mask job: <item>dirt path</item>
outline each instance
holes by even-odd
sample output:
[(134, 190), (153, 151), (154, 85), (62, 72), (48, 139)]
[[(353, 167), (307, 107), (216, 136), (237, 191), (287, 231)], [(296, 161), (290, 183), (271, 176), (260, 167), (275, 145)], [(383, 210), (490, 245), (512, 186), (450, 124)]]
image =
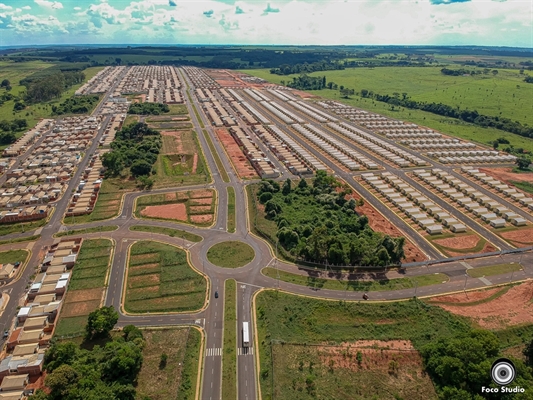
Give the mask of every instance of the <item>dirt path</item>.
[(194, 174), (196, 173), (198, 160), (198, 154), (196, 153), (194, 153), (193, 158), (193, 164), (191, 173)]

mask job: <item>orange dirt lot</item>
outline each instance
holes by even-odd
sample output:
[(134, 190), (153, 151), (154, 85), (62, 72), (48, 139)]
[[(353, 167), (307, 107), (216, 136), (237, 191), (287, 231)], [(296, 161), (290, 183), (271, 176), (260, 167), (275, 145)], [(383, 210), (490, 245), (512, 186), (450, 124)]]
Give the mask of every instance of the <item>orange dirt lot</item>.
[(149, 286), (158, 285), (160, 282), (160, 278), (159, 274), (143, 274), (145, 275), (141, 275), (128, 277), (128, 287), (132, 287), (137, 283), (146, 283), (146, 285), (141, 285), (144, 286)]
[(191, 173), (194, 174), (196, 173), (198, 161), (198, 154), (196, 153), (194, 153), (193, 158), (193, 164)]
[(176, 200), (176, 193), (166, 193), (165, 196), (165, 200), (168, 201), (172, 201)]
[(457, 249), (468, 249), (472, 248), (476, 246), (480, 239), (477, 235), (469, 235), (465, 236), (434, 240), (434, 242), (440, 245), (448, 248)]
[(238, 145), (233, 138), (226, 129), (215, 129), (216, 133), (219, 139), (226, 151), (239, 176), (242, 178), (256, 178), (258, 177), (256, 172), (244, 155)]
[[(389, 235), (392, 237), (396, 237), (403, 236), (399, 229), (392, 224), (387, 220), (370, 205), (366, 201), (363, 206), (356, 207), (356, 212), (360, 215), (366, 215), (368, 218), (370, 227), (375, 231), (384, 233)], [(406, 238), (404, 246), (405, 258), (405, 262), (418, 262), (427, 260), (427, 258), (418, 247)], [(362, 197), (354, 191), (350, 197), (357, 200)]]
[(194, 215), (190, 216), (190, 218), (191, 222), (195, 223), (204, 224), (211, 223), (213, 220), (213, 215), (211, 214), (204, 214), (202, 215)]
[(191, 212), (206, 213), (210, 213), (211, 209), (211, 206), (209, 205), (200, 205), (198, 206), (190, 206), (190, 210)]
[(459, 256), (463, 256), (466, 254), (480, 254), (494, 252), (498, 250), (496, 247), (491, 244), (487, 242), (484, 246), (482, 250), (476, 253), (470, 252), (465, 253), (463, 252), (454, 252), (450, 250), (446, 250), (446, 253), (451, 257)]
[(523, 229), (501, 233), (501, 236), (514, 242), (515, 242), (523, 244), (532, 244), (533, 242), (533, 228), (526, 228), (528, 229)]
[(431, 302), (436, 302), (459, 303), (467, 303), (476, 301), (483, 300), (504, 289), (501, 288), (493, 288), (487, 290), (470, 292), (464, 293), (460, 293), (449, 295), (434, 297), (429, 300)]
[(100, 306), (100, 299), (97, 300), (83, 301), (67, 303), (62, 306), (61, 313), (61, 317), (69, 317), (76, 316), (87, 315), (91, 312), (96, 309)]
[(196, 198), (198, 199), (191, 200), (189, 201), (189, 205), (211, 205), (213, 201), (213, 199), (211, 198)]
[(177, 204), (173, 204), (152, 206), (148, 206), (141, 211), (141, 215), (147, 217), (160, 218), (173, 219), (181, 221), (187, 221), (187, 217), (186, 206), (182, 202)]
[(91, 300), (97, 300), (101, 299), (102, 295), (102, 288), (94, 288), (96, 289), (73, 290), (68, 291), (65, 297), (65, 302), (77, 302)]
[(442, 308), (452, 313), (470, 318), (483, 328), (492, 329), (501, 329), (505, 327), (533, 323), (533, 304), (531, 301), (533, 297), (533, 282), (529, 281), (517, 286), (512, 287), (503, 295), (489, 302), (477, 305), (467, 306), (438, 305)]
[(519, 181), (533, 183), (533, 173), (513, 173), (512, 168), (509, 167), (505, 168), (479, 168), (479, 171), (482, 172), (508, 184), (510, 184), (510, 181)]

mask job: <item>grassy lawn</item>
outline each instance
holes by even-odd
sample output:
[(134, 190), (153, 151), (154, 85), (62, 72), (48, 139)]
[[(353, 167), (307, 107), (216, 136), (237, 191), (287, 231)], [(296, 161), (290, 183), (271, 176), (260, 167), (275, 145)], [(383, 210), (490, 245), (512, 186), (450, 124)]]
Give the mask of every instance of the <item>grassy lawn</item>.
[(26, 260), (30, 253), (26, 250), (10, 250), (8, 251), (0, 252), (0, 264), (13, 264), (17, 262), (20, 262), (22, 266)]
[(206, 127), (205, 126), (199, 114), (189, 93), (188, 91), (187, 93), (187, 97), (188, 95), (189, 102), (192, 107), (195, 114), (197, 120), (199, 124), (202, 129)]
[[(310, 369), (308, 364), (304, 364), (300, 372), (298, 362), (294, 359), (287, 365), (287, 357), (277, 358), (284, 351), (289, 354), (288, 346), (284, 349), (281, 343), (292, 344), (338, 344), (360, 340), (410, 340), (416, 349), (439, 338), (454, 337), (471, 329), (467, 319), (455, 316), (436, 306), (432, 306), (417, 300), (383, 304), (372, 304), (361, 302), (326, 301), (300, 297), (273, 291), (263, 291), (256, 297), (257, 321), (257, 330), (260, 359), (260, 388), (263, 399), (309, 399), (314, 398), (305, 391), (299, 393), (298, 388), (310, 376), (316, 387), (316, 393), (327, 394), (320, 398), (351, 399), (358, 389), (344, 397), (340, 396), (352, 379), (341, 379), (334, 368), (334, 373), (321, 374), (325, 367), (330, 367), (327, 358), (319, 357), (315, 359), (314, 366)], [(330, 395), (333, 388), (342, 388), (338, 395)], [(293, 374), (285, 373), (288, 367), (292, 367)], [(386, 398), (393, 398), (392, 394), (388, 394)], [(278, 348), (273, 350), (276, 344), (280, 344)], [(358, 398), (372, 398), (362, 396)]]
[(123, 126), (128, 126), (134, 123), (136, 123), (140, 121), (140, 117), (138, 115), (134, 115), (128, 114), (123, 124)]
[[(527, 100), (518, 101), (521, 99), (530, 99), (533, 95), (533, 87), (521, 81), (517, 71), (501, 70), (497, 76), (456, 77), (440, 74), (440, 68), (425, 67), (421, 68), (411, 67), (407, 68), (382, 67), (374, 69), (366, 68), (347, 69), (340, 71), (321, 71), (309, 74), (311, 76), (326, 76), (328, 80), (352, 89), (358, 93), (362, 88), (381, 94), (406, 93), (416, 101), (439, 101), (452, 106), (459, 105), (463, 108), (475, 109), (479, 112), (489, 115), (499, 115), (531, 125), (533, 121), (533, 104)], [(500, 130), (480, 127), (457, 120), (418, 110), (411, 110), (403, 108), (392, 110), (390, 105), (354, 95), (351, 99), (341, 99), (338, 91), (327, 89), (309, 92), (315, 95), (334, 100), (403, 121), (408, 121), (440, 131), (447, 134), (487, 145), (502, 137), (508, 139), (513, 146), (533, 151), (533, 140)], [(282, 76), (270, 74), (268, 69), (242, 70), (242, 72), (259, 77), (274, 83), (289, 82), (294, 75)], [(517, 83), (521, 88), (516, 88)], [(524, 104), (529, 104), (524, 109)]]
[(533, 184), (528, 182), (512, 181), (511, 182), (512, 184), (525, 192), (533, 194)]
[(158, 194), (152, 194), (138, 197), (136, 202), (135, 215), (139, 218), (171, 221), (181, 223), (185, 223), (198, 226), (211, 226), (215, 217), (216, 200), (215, 191), (210, 189), (196, 190)]
[[(163, 144), (162, 149), (154, 165), (154, 169), (158, 172), (153, 176), (154, 182), (154, 188), (160, 188), (184, 185), (190, 185), (209, 182), (211, 179), (209, 171), (196, 133), (191, 130), (182, 130), (179, 138), (174, 136), (164, 135), (162, 137)], [(196, 156), (196, 163), (194, 160)]]
[(113, 244), (111, 240), (107, 239), (84, 239), (80, 252), (73, 268), (68, 290), (64, 298), (63, 304), (55, 332), (54, 336), (59, 337), (80, 336), (84, 334), (85, 326), (87, 322), (88, 314), (98, 308), (101, 304), (103, 292), (105, 288), (105, 281), (110, 264), (110, 260), (113, 248)]
[(219, 155), (216, 150), (214, 146), (210, 136), (206, 130), (202, 130), (203, 134), (208, 144), (208, 146), (210, 150), (218, 169), (221, 175), (222, 180), (225, 182), (229, 182), (229, 177), (223, 165)]
[(34, 236), (29, 236), (20, 238), (5, 240), (0, 240), (0, 245), (14, 243), (29, 241), (35, 241), (41, 238), (41, 235), (32, 235)]
[[(196, 391), (196, 379), (199, 355), (199, 332), (192, 328), (144, 330), (143, 335), (146, 343), (143, 349), (143, 363), (138, 376), (137, 393), (137, 399), (141, 400), (146, 399), (156, 400), (177, 399), (193, 399)], [(167, 362), (161, 362), (161, 354), (167, 354)]]
[[(417, 276), (412, 278), (398, 278), (387, 280), (379, 280), (367, 281), (357, 280), (345, 281), (341, 280), (318, 278), (311, 275), (306, 276), (304, 275), (293, 274), (285, 271), (279, 271), (279, 279), (283, 281), (309, 287), (336, 290), (365, 291), (365, 292), (378, 291), (401, 290), (415, 287), (415, 281), (418, 287), (442, 283), (450, 280), (446, 275), (438, 273), (434, 274)], [(263, 274), (274, 279), (278, 279), (278, 272), (276, 268), (268, 267), (263, 269)]]
[(105, 179), (102, 184), (98, 197), (97, 202), (92, 213), (85, 215), (70, 217), (65, 217), (63, 221), (65, 225), (76, 224), (81, 224), (96, 221), (110, 219), (118, 215), (120, 207), (122, 196), (124, 193), (120, 192), (121, 188), (116, 186), (116, 179)]
[(228, 198), (228, 207), (227, 224), (227, 228), (228, 232), (233, 233), (236, 231), (236, 219), (235, 202), (236, 200), (235, 195), (235, 191), (233, 187), (229, 187), (227, 188)]
[(471, 277), (476, 278), (487, 276), (499, 275), (507, 273), (514, 271), (518, 271), (524, 268), (519, 264), (499, 264), (497, 265), (489, 266), (470, 269), (467, 270), (467, 274)]
[(200, 236), (181, 230), (169, 228), (152, 226), (142, 225), (135, 225), (129, 228), (129, 229), (133, 231), (139, 231), (167, 235), (167, 236), (184, 238), (185, 239), (192, 242), (199, 242), (204, 239)]
[(226, 268), (236, 268), (244, 266), (253, 260), (255, 256), (255, 253), (252, 247), (245, 243), (237, 241), (229, 241), (216, 244), (208, 250), (207, 255), (208, 260), (215, 265)]
[(236, 357), (237, 341), (236, 312), (236, 281), (233, 279), (228, 279), (225, 283), (224, 314), (224, 334), (222, 378), (222, 399), (237, 399), (237, 382), (236, 378), (237, 374)]
[(76, 235), (92, 233), (107, 232), (114, 231), (120, 228), (116, 225), (108, 225), (110, 226), (101, 225), (103, 226), (81, 229), (76, 229), (60, 232), (53, 235), (55, 237), (60, 237), (72, 235)]
[(191, 268), (184, 251), (173, 246), (149, 241), (141, 241), (132, 245), (130, 249), (124, 309), (128, 312), (136, 313), (153, 312), (181, 312), (197, 310), (203, 306), (205, 300), (207, 285), (204, 277)]
[(487, 242), (483, 237), (479, 237), (479, 240), (475, 246), (471, 248), (461, 249), (463, 248), (453, 248), (447, 247), (435, 242), (435, 240), (455, 237), (470, 236), (476, 233), (469, 231), (464, 233), (458, 234), (451, 233), (447, 233), (436, 235), (428, 236), (424, 238), (431, 242), (433, 246), (434, 246), (445, 255), (449, 257), (454, 256), (449, 252), (455, 253), (468, 254), (472, 254), (481, 252), (485, 246)]
[(48, 219), (49, 218), (45, 218), (35, 221), (21, 223), (5, 224), (0, 225), (0, 236), (6, 235), (14, 233), (22, 233), (32, 231), (36, 229), (45, 225)]

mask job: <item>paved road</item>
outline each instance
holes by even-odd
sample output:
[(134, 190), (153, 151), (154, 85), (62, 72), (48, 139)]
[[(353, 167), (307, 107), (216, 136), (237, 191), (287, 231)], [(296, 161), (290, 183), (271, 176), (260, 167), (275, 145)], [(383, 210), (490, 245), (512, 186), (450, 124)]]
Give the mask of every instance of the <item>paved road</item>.
[[(291, 284), (261, 275), (261, 269), (268, 265), (276, 265), (279, 269), (290, 272), (310, 275), (309, 271), (300, 269), (292, 264), (274, 260), (272, 251), (266, 242), (249, 233), (244, 188), (245, 184), (234, 173), (228, 158), (201, 109), (192, 92), (192, 85), (186, 75), (182, 74), (189, 87), (193, 103), (187, 102), (187, 106), (213, 178), (209, 184), (152, 190), (151, 193), (212, 187), (218, 191), (219, 198), (215, 225), (209, 229), (165, 221), (139, 220), (133, 217), (135, 199), (147, 192), (129, 193), (125, 195), (121, 212), (115, 219), (72, 226), (73, 229), (99, 226), (118, 225), (117, 231), (79, 235), (87, 238), (104, 237), (112, 238), (116, 243), (105, 301), (105, 305), (113, 305), (120, 313), (118, 326), (133, 324), (140, 326), (162, 326), (195, 325), (203, 329), (205, 334), (205, 351), (202, 357), (204, 363), (201, 390), (201, 399), (220, 400), (222, 367), (224, 280), (234, 278), (237, 282), (237, 361), (238, 399), (252, 400), (257, 398), (257, 382), (255, 337), (251, 300), (255, 292), (262, 288), (278, 288), (287, 292), (314, 296), (320, 298), (361, 301), (362, 292), (324, 290)], [(186, 249), (190, 252), (191, 265), (209, 279), (209, 290), (205, 307), (196, 313), (127, 315), (122, 309), (122, 297), (128, 249), (137, 240), (151, 238)], [(408, 268), (401, 275), (395, 272), (388, 272), (387, 277), (408, 277), (435, 272), (440, 272), (449, 276), (449, 281), (441, 284), (395, 291), (371, 292), (370, 300), (390, 300), (420, 296), (426, 296), (453, 291), (485, 287), (489, 284), (497, 284), (533, 278), (533, 252), (519, 254), (510, 254), (496, 257), (446, 263)], [(88, 161), (87, 155), (82, 161), (64, 196), (56, 205), (56, 211), (48, 225), (42, 229), (42, 239), (36, 242), (29, 265), (18, 280), (4, 287), (12, 297), (0, 319), (0, 327), (8, 325), (16, 313), (17, 301), (24, 293), (34, 266), (38, 265), (39, 250), (52, 243), (52, 234), (63, 228), (61, 222), (64, 211), (68, 203), (70, 190), (77, 184), (81, 172)], [(368, 201), (395, 224), (431, 258), (438, 259), (443, 257), (393, 212), (384, 206), (353, 179), (352, 174), (342, 171), (333, 163), (306, 143), (297, 138), (300, 143), (318, 157), (335, 172), (362, 193)], [(255, 259), (244, 267), (233, 269), (218, 268), (207, 260), (206, 253), (212, 245), (229, 240), (240, 240), (249, 244), (255, 251)], [(521, 262), (525, 267), (522, 271), (479, 279), (465, 276), (466, 266), (476, 268), (505, 262)], [(139, 224), (160, 227), (178, 228), (204, 237), (200, 243), (194, 243), (180, 238), (151, 233), (131, 231), (131, 227)], [(192, 107), (194, 103), (227, 173), (231, 182), (223, 182)], [(228, 233), (226, 229), (227, 219), (227, 198), (226, 189), (231, 186), (236, 190), (236, 233)], [(246, 350), (242, 348), (242, 325), (244, 321), (250, 322), (251, 336), (251, 346)], [(86, 154), (90, 154), (95, 151), (98, 141), (105, 127), (103, 123), (95, 141)], [(23, 247), (28, 244), (20, 243), (13, 245), (1, 245), (0, 250)], [(32, 234), (26, 233), (8, 236), (17, 237)], [(216, 290), (220, 294), (217, 300), (213, 295)], [(385, 169), (399, 172), (384, 164)]]

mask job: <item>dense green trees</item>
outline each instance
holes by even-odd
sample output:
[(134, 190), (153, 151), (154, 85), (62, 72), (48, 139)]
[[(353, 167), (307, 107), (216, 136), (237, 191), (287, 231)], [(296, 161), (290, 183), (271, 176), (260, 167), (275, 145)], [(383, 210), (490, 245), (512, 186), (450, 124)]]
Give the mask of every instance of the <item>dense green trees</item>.
[(167, 104), (157, 103), (150, 103), (144, 102), (146, 103), (132, 103), (129, 108), (128, 113), (132, 114), (149, 115), (147, 114), (155, 115), (159, 115), (163, 113), (167, 113), (171, 110)]
[(326, 82), (326, 76), (318, 77), (312, 77), (304, 74), (297, 77), (293, 77), (291, 82), (287, 83), (287, 86), (293, 88), (303, 90), (319, 90), (323, 89), (327, 87)]
[(382, 265), (398, 264), (404, 256), (403, 248), (404, 238), (394, 238), (374, 232), (368, 225), (367, 216), (358, 216), (354, 211), (356, 204), (354, 199), (347, 200), (346, 196), (352, 191), (349, 187), (341, 185), (334, 177), (320, 170), (314, 179), (311, 187), (303, 178), (295, 188), (288, 179), (281, 188), (277, 181), (268, 180), (262, 181), (257, 193), (260, 203), (264, 204), (265, 218), (275, 221), (277, 228), (274, 240), (278, 240), (280, 246), (294, 256), (307, 261), (343, 265)]
[(94, 338), (103, 337), (107, 336), (114, 326), (118, 321), (118, 314), (112, 306), (100, 308), (90, 313), (88, 317), (88, 322), (86, 326), (86, 337), (90, 340)]
[(156, 160), (162, 145), (160, 134), (158, 131), (150, 128), (144, 123), (134, 123), (124, 128), (116, 133), (115, 139), (111, 145), (112, 151), (105, 153), (102, 158), (102, 163), (107, 170), (106, 173), (109, 176), (115, 176), (121, 173), (125, 168), (129, 168), (132, 176), (137, 177), (150, 174), (152, 167)]
[(27, 119), (16, 119), (11, 121), (4, 120), (0, 121), (0, 145), (5, 145), (13, 143), (16, 141), (16, 133), (25, 130), (28, 126)]
[(80, 114), (89, 113), (99, 101), (99, 95), (90, 95), (86, 96), (75, 96), (67, 99), (59, 105), (52, 105), (52, 112), (54, 115), (71, 114)]
[(134, 400), (136, 394), (134, 385), (138, 373), (142, 365), (142, 350), (144, 343), (142, 332), (136, 327), (129, 325), (124, 328), (122, 336), (106, 343), (103, 347), (96, 345), (90, 350), (82, 349), (72, 342), (55, 342), (48, 350), (45, 355), (45, 368), (47, 372), (45, 383), (50, 392), (39, 391), (35, 394), (35, 398), (41, 400), (106, 400), (110, 399), (125, 400)]

